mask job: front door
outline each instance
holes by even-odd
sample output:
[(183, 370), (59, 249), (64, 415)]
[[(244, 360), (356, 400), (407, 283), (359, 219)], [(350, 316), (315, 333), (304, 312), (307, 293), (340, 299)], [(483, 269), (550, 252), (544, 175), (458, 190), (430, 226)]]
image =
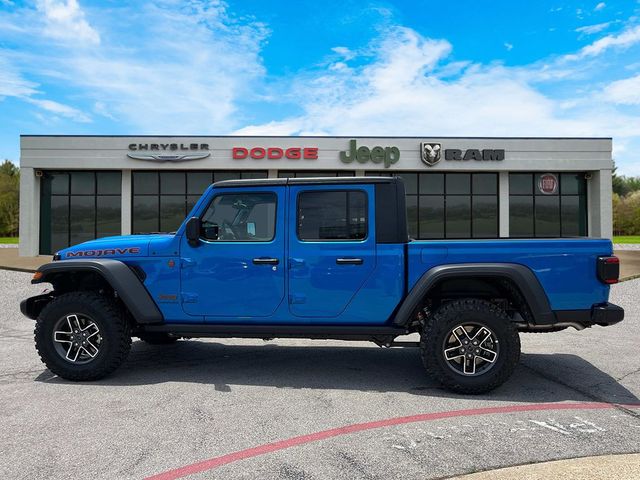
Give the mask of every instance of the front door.
[(289, 308), (292, 315), (299, 317), (337, 318), (342, 313), (375, 269), (376, 249), (372, 217), (374, 193), (373, 185), (302, 185), (289, 187), (289, 200), (291, 207), (289, 213)]
[(285, 296), (284, 226), (285, 198), (286, 187), (256, 187), (249, 191), (245, 187), (241, 189), (225, 188), (218, 191), (201, 217), (203, 229), (217, 227), (218, 235), (216, 240), (201, 239), (197, 246), (190, 246), (185, 238), (182, 239), (181, 252), (182, 261), (181, 276), (182, 305), (185, 312), (190, 315), (204, 316), (206, 321), (240, 322), (248, 317), (267, 317), (273, 314)]

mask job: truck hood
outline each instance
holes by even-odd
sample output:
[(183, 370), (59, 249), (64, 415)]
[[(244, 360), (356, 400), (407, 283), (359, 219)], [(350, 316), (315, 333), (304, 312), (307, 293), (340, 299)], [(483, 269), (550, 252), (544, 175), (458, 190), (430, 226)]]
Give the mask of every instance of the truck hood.
[(175, 237), (171, 234), (152, 234), (148, 235), (132, 235), (108, 237), (89, 241), (64, 249), (60, 250), (57, 254), (61, 260), (89, 258), (123, 258), (140, 257), (149, 256), (150, 244), (165, 244)]

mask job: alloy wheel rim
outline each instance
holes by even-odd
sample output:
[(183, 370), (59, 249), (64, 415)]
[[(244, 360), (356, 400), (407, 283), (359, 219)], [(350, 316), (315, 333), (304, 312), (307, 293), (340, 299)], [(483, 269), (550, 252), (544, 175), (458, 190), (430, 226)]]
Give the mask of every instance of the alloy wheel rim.
[(88, 316), (74, 313), (65, 316), (59, 319), (56, 323), (53, 330), (53, 339), (55, 350), (64, 360), (74, 364), (85, 364), (94, 360), (99, 353), (103, 342), (103, 339), (98, 325)]
[(494, 332), (482, 324), (472, 322), (468, 322), (456, 326), (449, 331), (443, 342), (442, 353), (448, 367), (458, 374), (471, 377), (485, 374), (494, 367), (499, 355), (499, 342)]

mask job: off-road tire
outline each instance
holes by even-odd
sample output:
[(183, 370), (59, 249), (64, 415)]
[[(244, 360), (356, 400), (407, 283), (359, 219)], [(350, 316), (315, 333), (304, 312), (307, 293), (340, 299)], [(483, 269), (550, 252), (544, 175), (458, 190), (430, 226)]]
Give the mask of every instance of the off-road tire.
[[(420, 347), (422, 360), (428, 375), (453, 392), (467, 394), (481, 394), (494, 389), (506, 381), (513, 372), (519, 361), (520, 353), (520, 341), (517, 329), (504, 311), (494, 304), (480, 299), (461, 299), (443, 305), (428, 318), (421, 333)], [(499, 345), (499, 352), (491, 369), (476, 376), (466, 376), (450, 368), (444, 354), (444, 342), (454, 327), (465, 322), (470, 322), (484, 326), (493, 332)]]
[(142, 341), (148, 344), (153, 345), (163, 345), (174, 344), (179, 338), (171, 336), (169, 334), (161, 332), (148, 332), (138, 334), (138, 338)]
[[(87, 381), (100, 379), (108, 375), (121, 365), (129, 353), (131, 344), (130, 327), (122, 311), (114, 301), (94, 292), (82, 291), (63, 294), (57, 297), (47, 304), (42, 310), (37, 319), (34, 334), (36, 349), (41, 359), (51, 372), (65, 379), (75, 381)], [(95, 357), (87, 363), (81, 364), (75, 364), (63, 358), (56, 349), (53, 339), (53, 330), (56, 323), (61, 318), (71, 314), (79, 314), (88, 316), (98, 326), (101, 337), (100, 347)]]

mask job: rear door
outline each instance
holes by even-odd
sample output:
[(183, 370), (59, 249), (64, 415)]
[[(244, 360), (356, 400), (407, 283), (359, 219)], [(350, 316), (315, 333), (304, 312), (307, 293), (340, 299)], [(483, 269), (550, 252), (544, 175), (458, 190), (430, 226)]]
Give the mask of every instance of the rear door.
[(181, 278), (182, 302), (184, 311), (190, 315), (205, 316), (205, 321), (215, 322), (223, 318), (225, 322), (238, 321), (253, 317), (266, 317), (272, 315), (285, 297), (285, 263), (284, 259), (285, 237), (284, 219), (285, 215), (286, 187), (243, 187), (218, 189), (201, 218), (203, 227), (218, 226), (219, 232), (217, 240), (201, 240), (196, 247), (189, 245), (185, 236), (182, 240), (181, 251), (182, 261)]
[(341, 314), (375, 269), (376, 249), (373, 221), (374, 185), (293, 185), (289, 187), (289, 308), (292, 315), (300, 317), (336, 318)]

